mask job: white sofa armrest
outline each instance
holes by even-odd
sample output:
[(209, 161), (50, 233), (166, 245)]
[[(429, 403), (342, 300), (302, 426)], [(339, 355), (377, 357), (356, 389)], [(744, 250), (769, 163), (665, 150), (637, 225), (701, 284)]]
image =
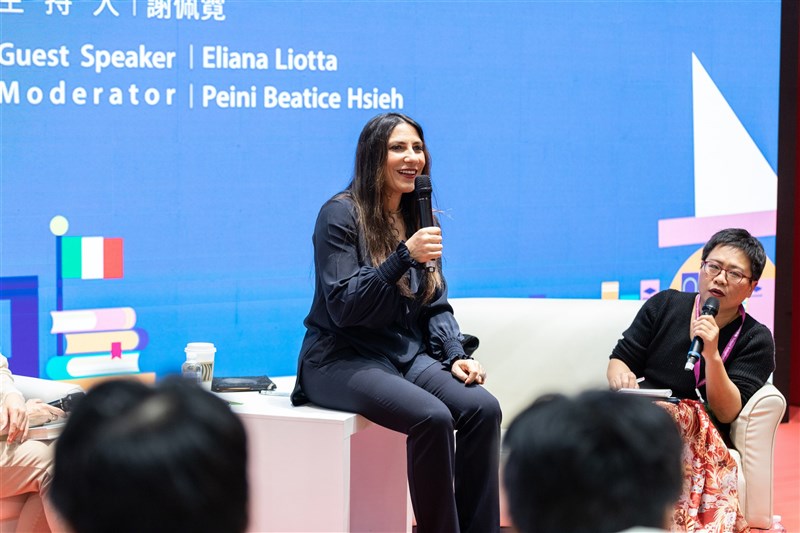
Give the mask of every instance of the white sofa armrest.
[(15, 375), (13, 379), (16, 387), (23, 395), (27, 399), (39, 399), (48, 402), (62, 398), (68, 394), (76, 392), (80, 392), (83, 390), (80, 386), (70, 383), (55, 381), (46, 379)]
[(753, 395), (731, 425), (730, 434), (733, 445), (740, 455), (742, 472), (747, 488), (740, 496), (742, 511), (751, 527), (766, 529), (772, 525), (773, 496), (774, 447), (777, 429), (786, 408), (786, 400), (777, 388), (768, 383)]
[[(477, 336), (481, 344), (474, 356), (487, 370), (487, 388), (499, 401), (503, 414), (502, 428), (507, 428), (511, 421), (535, 399), (543, 394), (554, 393), (572, 394), (589, 388), (608, 388), (606, 372), (611, 351), (642, 305), (643, 300), (560, 299), (540, 298), (451, 298), (450, 302), (462, 332)], [(581, 317), (580, 327), (576, 328), (573, 317)]]

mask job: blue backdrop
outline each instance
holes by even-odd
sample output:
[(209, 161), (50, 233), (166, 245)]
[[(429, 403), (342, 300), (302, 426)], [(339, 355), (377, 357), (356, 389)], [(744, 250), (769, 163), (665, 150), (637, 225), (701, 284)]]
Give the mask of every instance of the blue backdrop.
[[(313, 289), (311, 234), (318, 207), (349, 182), (356, 139), (366, 119), (387, 109), (365, 109), (347, 95), (359, 91), (396, 94), (393, 108), (422, 122), (433, 160), (432, 176), (445, 239), (445, 269), (452, 296), (599, 298), (601, 281), (619, 280), (621, 295), (638, 295), (640, 279), (658, 279), (664, 289), (695, 246), (658, 247), (658, 220), (694, 216), (692, 53), (699, 59), (773, 170), (777, 167), (780, 2), (302, 2), (105, 0), (62, 2), (0, 1), (0, 210), (0, 277), (38, 276), (40, 369), (58, 352), (50, 314), (56, 307), (56, 239), (48, 225), (57, 214), (70, 221), (67, 235), (119, 237), (124, 241), (124, 278), (103, 280), (63, 280), (63, 309), (132, 307), (149, 340), (138, 359), (141, 371), (177, 372), (187, 341), (213, 341), (218, 347), (216, 374), (293, 374)], [(271, 90), (341, 94), (340, 109), (266, 107)], [(10, 357), (10, 302), (0, 302), (0, 349)], [(248, 52), (261, 68), (212, 68), (225, 59), (235, 66), (237, 52)], [(207, 96), (214, 92), (233, 93), (240, 107)], [(763, 238), (770, 258), (774, 256), (774, 237)], [(287, 69), (289, 52), (301, 58)]]

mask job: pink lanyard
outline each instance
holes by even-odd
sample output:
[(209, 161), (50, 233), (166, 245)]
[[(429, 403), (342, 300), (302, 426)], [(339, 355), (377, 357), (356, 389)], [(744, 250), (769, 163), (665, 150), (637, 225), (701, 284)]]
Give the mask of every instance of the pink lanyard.
[[(739, 313), (742, 319), (740, 325), (725, 347), (721, 355), (723, 363), (727, 360), (742, 330), (745, 319), (745, 311), (743, 305), (740, 304), (739, 309)], [(696, 364), (694, 367), (694, 371), (696, 382), (697, 389), (706, 382), (705, 378), (700, 382), (700, 364)], [(696, 298), (696, 317), (699, 317), (701, 312), (700, 305), (700, 295), (698, 294)]]

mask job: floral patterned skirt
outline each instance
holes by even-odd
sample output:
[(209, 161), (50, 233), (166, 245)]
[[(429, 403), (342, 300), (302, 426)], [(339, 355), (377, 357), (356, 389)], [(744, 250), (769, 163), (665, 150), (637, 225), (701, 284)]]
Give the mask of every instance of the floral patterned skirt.
[(683, 400), (677, 404), (659, 402), (677, 421), (684, 443), (683, 455), (684, 463), (684, 488), (674, 510), (671, 531), (706, 533), (735, 533), (750, 532), (749, 527), (739, 507), (738, 492), (738, 468), (719, 432), (710, 419), (702, 403), (694, 400)]

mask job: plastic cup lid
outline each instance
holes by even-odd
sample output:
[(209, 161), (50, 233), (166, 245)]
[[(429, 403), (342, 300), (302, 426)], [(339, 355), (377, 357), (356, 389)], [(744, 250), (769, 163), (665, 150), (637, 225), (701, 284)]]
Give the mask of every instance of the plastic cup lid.
[(195, 351), (209, 351), (216, 352), (216, 349), (213, 343), (209, 342), (191, 342), (186, 345), (184, 352)]

